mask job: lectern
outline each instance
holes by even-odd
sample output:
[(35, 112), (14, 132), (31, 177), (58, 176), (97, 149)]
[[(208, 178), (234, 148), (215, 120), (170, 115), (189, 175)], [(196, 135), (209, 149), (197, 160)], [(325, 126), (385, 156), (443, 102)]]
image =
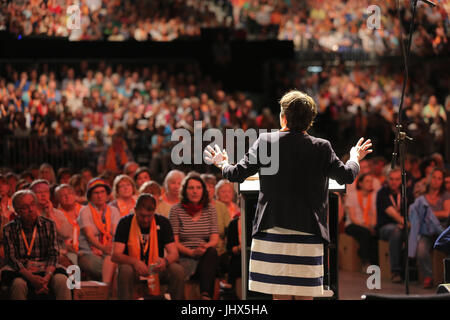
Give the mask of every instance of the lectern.
[[(241, 254), (242, 264), (242, 300), (263, 299), (272, 299), (271, 295), (254, 292), (248, 290), (248, 283), (249, 259), (252, 229), (252, 223), (256, 210), (260, 185), (259, 184), (259, 176), (257, 174), (246, 179), (244, 182), (237, 185), (241, 211), (241, 246), (242, 250)], [(338, 212), (339, 208), (338, 193), (346, 193), (346, 185), (340, 185), (335, 180), (329, 179), (328, 220), (330, 239), (330, 243), (324, 247), (324, 295), (318, 299), (339, 299), (338, 276)]]

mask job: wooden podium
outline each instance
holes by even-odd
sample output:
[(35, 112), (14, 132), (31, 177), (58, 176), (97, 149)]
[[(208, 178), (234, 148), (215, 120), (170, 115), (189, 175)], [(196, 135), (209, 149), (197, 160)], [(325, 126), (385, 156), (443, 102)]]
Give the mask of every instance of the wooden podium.
[[(242, 183), (236, 185), (239, 198), (241, 213), (241, 243), (242, 251), (241, 255), (242, 275), (242, 300), (251, 300), (272, 299), (272, 295), (259, 293), (248, 290), (248, 282), (249, 262), (252, 228), (252, 223), (256, 209), (260, 187), (258, 174), (248, 178)], [(330, 243), (324, 247), (324, 295), (314, 299), (338, 299), (339, 295), (338, 284), (338, 216), (339, 203), (337, 193), (346, 193), (346, 185), (339, 185), (335, 180), (329, 179), (328, 219), (330, 238)]]

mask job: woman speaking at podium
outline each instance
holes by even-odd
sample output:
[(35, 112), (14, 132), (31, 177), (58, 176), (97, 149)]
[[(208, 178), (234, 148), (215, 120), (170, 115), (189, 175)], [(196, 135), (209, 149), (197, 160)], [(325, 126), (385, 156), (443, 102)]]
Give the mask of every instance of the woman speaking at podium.
[[(205, 151), (205, 160), (220, 168), (224, 177), (233, 182), (242, 182), (248, 177), (259, 172), (260, 184), (260, 191), (253, 224), (249, 271), (249, 290), (270, 294), (276, 299), (309, 299), (323, 294), (323, 282), (324, 270), (323, 266), (324, 242), (329, 242), (326, 207), (328, 196), (328, 178), (332, 178), (340, 184), (351, 184), (355, 179), (359, 171), (359, 161), (372, 151), (370, 140), (364, 141), (362, 137), (350, 151), (350, 159), (345, 164), (338, 159), (329, 141), (311, 136), (307, 132), (312, 125), (317, 114), (317, 108), (313, 98), (299, 91), (290, 91), (284, 95), (280, 101), (280, 124), (282, 129), (276, 132), (262, 133), (241, 160), (235, 165), (228, 164), (228, 154), (216, 145), (214, 150), (210, 145)], [(279, 154), (275, 156), (271, 153), (271, 161), (279, 161), (276, 174), (264, 174), (263, 168), (271, 165), (261, 159), (263, 150), (278, 150)]]

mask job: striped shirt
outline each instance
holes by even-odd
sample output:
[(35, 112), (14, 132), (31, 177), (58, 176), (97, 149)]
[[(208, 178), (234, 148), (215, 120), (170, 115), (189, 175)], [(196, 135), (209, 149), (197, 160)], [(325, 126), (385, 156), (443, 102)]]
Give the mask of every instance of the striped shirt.
[(198, 220), (194, 221), (190, 215), (189, 215), (179, 202), (170, 209), (169, 218), (175, 236), (179, 236), (179, 242), (187, 248), (194, 249), (203, 244), (209, 242), (210, 235), (219, 233), (218, 230), (217, 213), (215, 207), (209, 205), (201, 210), (201, 214)]
[(4, 236), (3, 240), (5, 252), (5, 257), (7, 260), (7, 264), (16, 271), (26, 267), (28, 261), (46, 262), (46, 266), (54, 266), (58, 263), (59, 249), (57, 239), (57, 235), (55, 223), (49, 219), (39, 216), (36, 223), (36, 237), (30, 255), (27, 255), (27, 249), (24, 241), (22, 238), (22, 229), (24, 232), (28, 243), (31, 243), (31, 241), (34, 229), (28, 230), (23, 228), (23, 224), (20, 218), (18, 218), (7, 224), (4, 228)]

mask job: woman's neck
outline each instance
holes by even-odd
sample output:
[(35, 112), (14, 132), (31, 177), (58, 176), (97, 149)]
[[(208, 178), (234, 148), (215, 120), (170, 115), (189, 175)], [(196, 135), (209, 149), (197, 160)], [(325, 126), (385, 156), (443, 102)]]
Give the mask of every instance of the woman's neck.
[(174, 195), (170, 193), (168, 193), (167, 195), (166, 193), (166, 198), (167, 202), (171, 203), (170, 204), (179, 202), (179, 199), (177, 195)]
[(439, 194), (439, 189), (430, 188), (430, 189), (428, 193), (429, 196), (438, 196)]
[(368, 196), (368, 195), (370, 192), (370, 190), (361, 189), (363, 190), (361, 190), (363, 195), (364, 196)]
[(128, 196), (130, 197), (120, 197), (119, 199), (124, 202), (128, 204), (133, 202), (133, 196)]

